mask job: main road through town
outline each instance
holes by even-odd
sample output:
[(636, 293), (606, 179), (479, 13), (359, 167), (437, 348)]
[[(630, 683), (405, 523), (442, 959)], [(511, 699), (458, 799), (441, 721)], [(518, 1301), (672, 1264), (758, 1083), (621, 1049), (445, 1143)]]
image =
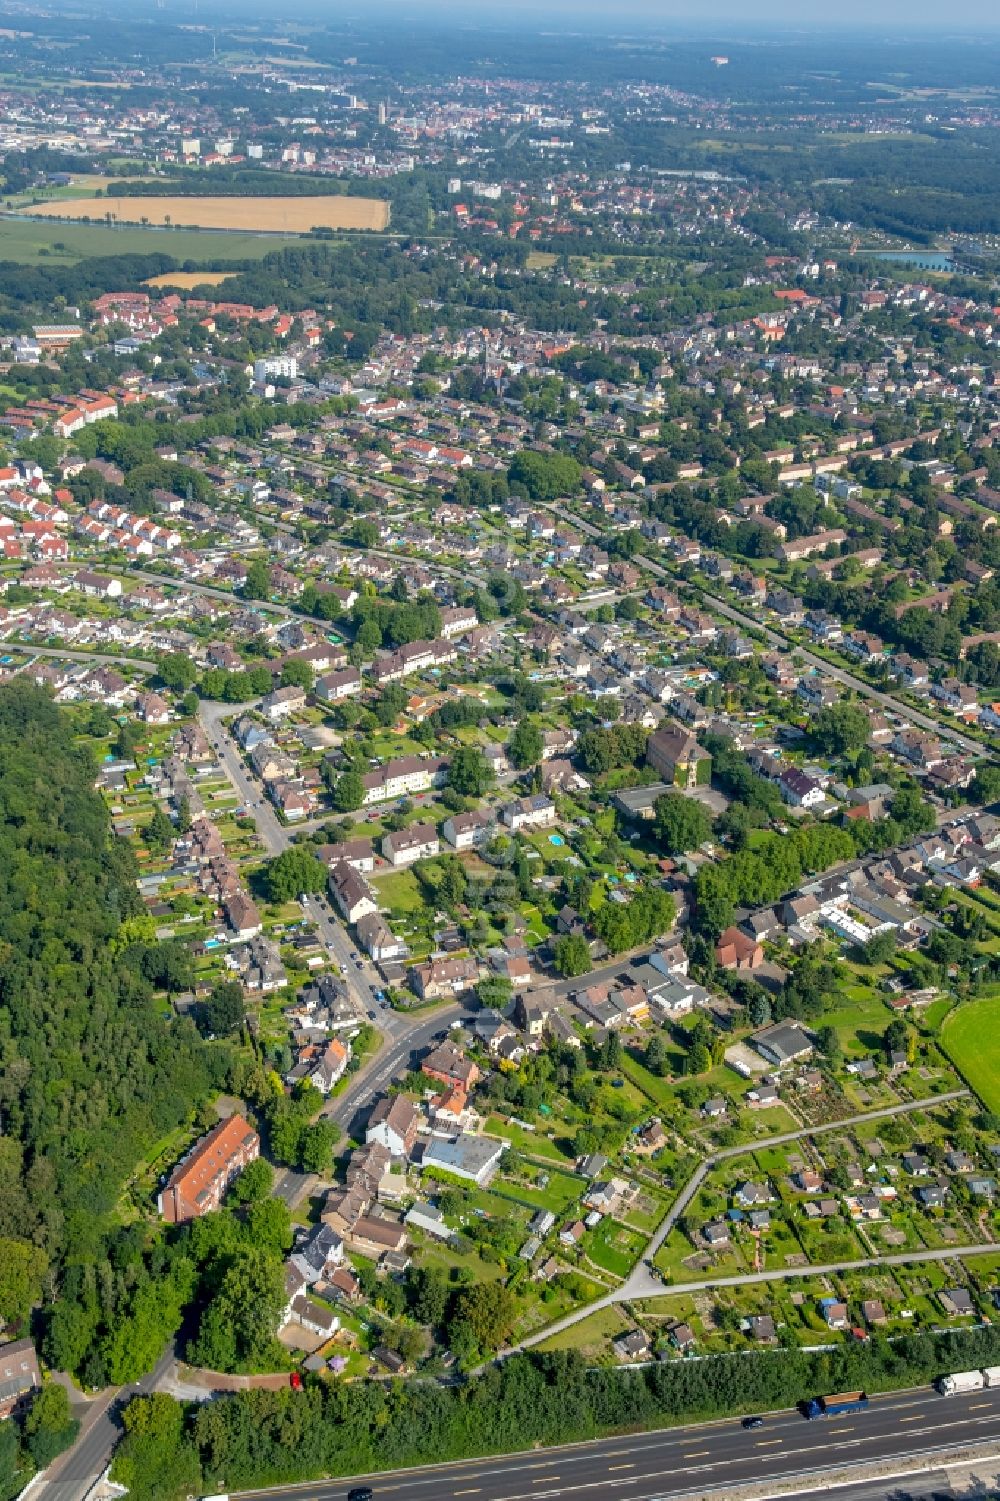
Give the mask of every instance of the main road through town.
[(243, 1493), (244, 1497), (266, 1496), (272, 1501), (343, 1501), (352, 1486), (371, 1486), (375, 1501), (453, 1501), (474, 1497), (478, 1501), (545, 1501), (571, 1496), (583, 1501), (646, 1501), (705, 1494), (717, 1489), (800, 1482), (797, 1492), (824, 1488), (824, 1476), (856, 1467), (860, 1478), (866, 1466), (911, 1462), (925, 1455), (927, 1468), (935, 1468), (956, 1452), (1000, 1443), (1000, 1389), (944, 1398), (927, 1387), (873, 1398), (866, 1412), (809, 1422), (793, 1410), (766, 1415), (762, 1427), (744, 1431), (738, 1419), (610, 1438), (587, 1443), (480, 1460)]

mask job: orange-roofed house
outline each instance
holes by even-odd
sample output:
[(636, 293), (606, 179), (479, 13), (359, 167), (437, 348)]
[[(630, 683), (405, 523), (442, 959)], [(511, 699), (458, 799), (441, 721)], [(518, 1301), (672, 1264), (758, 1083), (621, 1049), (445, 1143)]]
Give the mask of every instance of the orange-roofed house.
[(235, 1114), (209, 1131), (176, 1167), (158, 1196), (158, 1211), (167, 1223), (184, 1223), (218, 1208), (227, 1189), (247, 1165), (260, 1155), (260, 1139), (257, 1133), (241, 1115)]
[(764, 962), (764, 950), (760, 943), (746, 935), (734, 925), (722, 932), (718, 941), (715, 952), (716, 961), (722, 968), (740, 970), (755, 970)]

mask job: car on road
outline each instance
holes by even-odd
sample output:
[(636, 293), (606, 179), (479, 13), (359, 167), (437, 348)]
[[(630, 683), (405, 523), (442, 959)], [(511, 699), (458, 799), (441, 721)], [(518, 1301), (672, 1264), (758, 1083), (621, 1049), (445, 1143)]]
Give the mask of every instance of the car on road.
[(364, 969), (363, 963), (360, 959), (356, 961), (356, 967), (359, 971)]
[(761, 1427), (765, 1424), (763, 1418), (757, 1415), (745, 1417), (742, 1421), (742, 1429), (756, 1429)]
[(370, 1487), (355, 1487), (348, 1492), (347, 1501), (374, 1501), (374, 1493)]

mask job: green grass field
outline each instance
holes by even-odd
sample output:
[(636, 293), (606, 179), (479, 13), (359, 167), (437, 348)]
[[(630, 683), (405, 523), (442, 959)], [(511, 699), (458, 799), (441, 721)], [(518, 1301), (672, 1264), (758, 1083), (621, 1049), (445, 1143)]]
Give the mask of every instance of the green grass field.
[(395, 916), (419, 913), (424, 909), (423, 894), (416, 876), (412, 869), (406, 869), (381, 878), (378, 883), (378, 891), (382, 904)]
[(110, 228), (105, 225), (88, 225), (51, 221), (4, 218), (0, 222), (0, 260), (42, 264), (69, 265), (87, 257), (164, 252), (181, 262), (192, 261), (200, 265), (256, 259), (297, 241), (297, 237), (230, 232), (148, 229), (138, 226)]
[(596, 1311), (577, 1325), (544, 1341), (539, 1347), (543, 1351), (566, 1349), (597, 1349), (629, 1327), (629, 1320), (618, 1307), (612, 1306)]
[(990, 1111), (1000, 1112), (1000, 992), (994, 995), (971, 1001), (959, 1006), (946, 1020), (941, 1037), (942, 1046), (966, 1080)]

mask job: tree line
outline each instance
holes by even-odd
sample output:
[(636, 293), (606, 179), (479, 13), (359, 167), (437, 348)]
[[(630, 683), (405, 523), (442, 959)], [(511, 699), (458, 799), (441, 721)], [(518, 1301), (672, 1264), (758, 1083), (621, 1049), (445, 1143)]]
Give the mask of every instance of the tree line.
[(167, 1395), (135, 1398), (125, 1412), (126, 1435), (113, 1465), (113, 1478), (128, 1486), (134, 1501), (179, 1501), (188, 1494), (282, 1485), (326, 1475), (352, 1475), (590, 1439), (612, 1433), (792, 1406), (806, 1398), (845, 1389), (888, 1390), (926, 1383), (945, 1371), (986, 1366), (1000, 1361), (1000, 1329), (917, 1333), (893, 1341), (876, 1339), (811, 1352), (796, 1347), (657, 1364), (644, 1369), (587, 1368), (578, 1351), (518, 1354), (459, 1386), (427, 1382), (323, 1382), (309, 1378), (303, 1391), (244, 1391), (186, 1408)]

